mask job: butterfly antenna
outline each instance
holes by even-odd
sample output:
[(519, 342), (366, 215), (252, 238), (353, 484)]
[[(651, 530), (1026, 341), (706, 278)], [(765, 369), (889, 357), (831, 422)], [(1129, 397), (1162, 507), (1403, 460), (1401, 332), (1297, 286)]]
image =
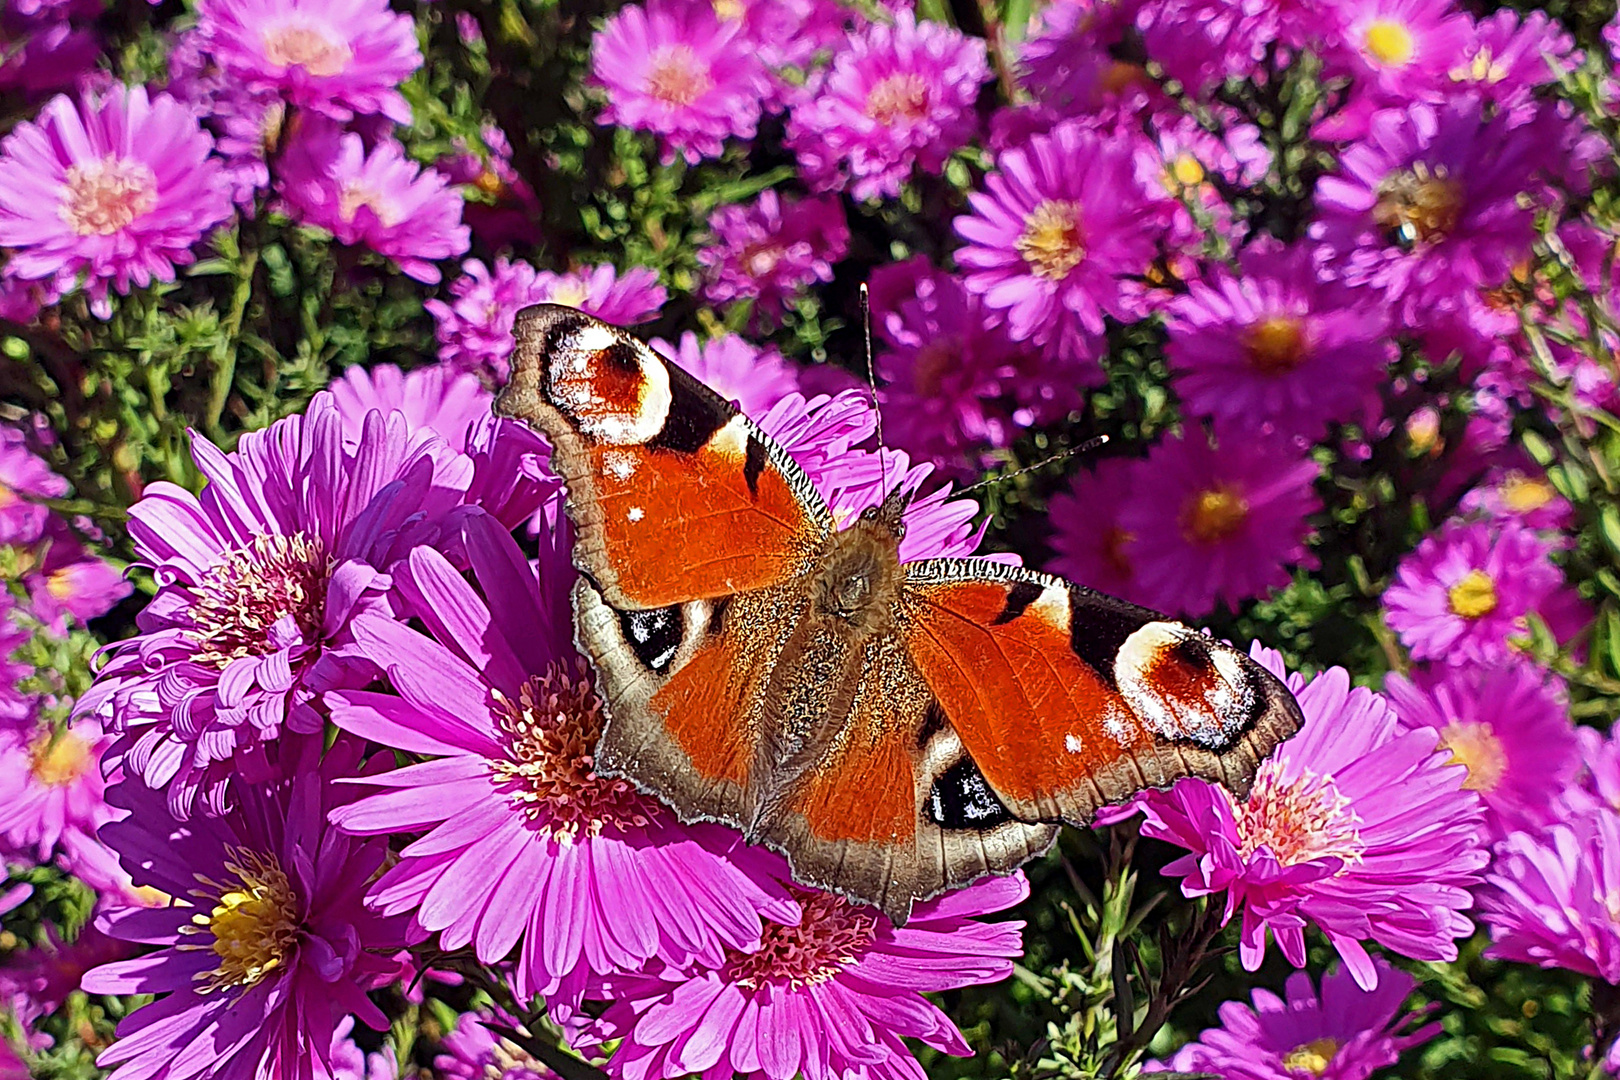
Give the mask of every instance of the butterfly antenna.
[(959, 489), (955, 494), (964, 495), (985, 487), (996, 485), (1070, 457), (1090, 452), (1104, 446), (1109, 440), (1108, 435), (1099, 435), (1077, 445), (1015, 470), (989, 477), (965, 488)]
[(868, 285), (863, 282), (859, 289), (860, 312), (864, 335), (866, 368), (876, 423), (876, 436), (879, 449), (883, 446), (881, 411), (877, 392), (872, 341), (870, 303)]

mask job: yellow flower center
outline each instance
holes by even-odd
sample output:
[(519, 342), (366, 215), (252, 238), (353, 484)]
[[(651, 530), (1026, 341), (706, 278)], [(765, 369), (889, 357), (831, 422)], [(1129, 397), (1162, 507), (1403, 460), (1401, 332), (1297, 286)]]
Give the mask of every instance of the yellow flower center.
[(1415, 51), (1415, 42), (1411, 31), (1401, 22), (1390, 19), (1376, 19), (1369, 24), (1364, 35), (1364, 49), (1380, 63), (1389, 66), (1403, 66), (1411, 60)]
[(1372, 213), (1373, 219), (1385, 232), (1391, 242), (1407, 247), (1441, 242), (1454, 230), (1465, 208), (1465, 195), (1462, 183), (1450, 177), (1445, 166), (1430, 167), (1419, 161), (1409, 169), (1390, 174), (1380, 183)]
[(1046, 200), (1039, 205), (1026, 217), (1024, 231), (1015, 243), (1015, 248), (1035, 275), (1052, 280), (1063, 280), (1085, 257), (1085, 240), (1080, 203), (1067, 200)]
[(745, 5), (739, 0), (713, 0), (713, 8), (718, 19), (724, 22), (730, 22), (742, 19), (746, 12)]
[(33, 741), (29, 750), (31, 772), (38, 782), (49, 787), (63, 787), (73, 784), (88, 772), (95, 762), (93, 744), (66, 729), (54, 737), (49, 733), (42, 734)]
[(1303, 321), (1297, 317), (1285, 315), (1273, 315), (1264, 318), (1246, 328), (1243, 335), (1245, 348), (1251, 367), (1261, 374), (1274, 376), (1287, 374), (1297, 369), (1310, 357)]
[(0, 510), (5, 509), (19, 501), (15, 493), (7, 486), (3, 483), (0, 483)]
[(897, 73), (880, 80), (870, 91), (866, 104), (866, 111), (869, 117), (884, 125), (892, 125), (899, 121), (916, 121), (926, 116), (929, 104), (928, 86), (921, 76), (914, 73)]
[(699, 60), (694, 50), (685, 45), (674, 45), (660, 51), (651, 63), (648, 78), (648, 92), (654, 97), (674, 107), (689, 106), (705, 94), (713, 85), (708, 66)]
[(1451, 752), (1451, 763), (1464, 765), (1469, 772), (1462, 787), (1487, 794), (1496, 789), (1507, 767), (1507, 759), (1502, 742), (1487, 723), (1458, 721), (1454, 720), (1442, 728), (1439, 746)]
[(322, 624), (329, 564), (319, 540), (300, 533), (290, 537), (260, 533), (248, 547), (228, 552), (223, 561), (206, 572), (195, 588), (192, 635), (200, 646), (195, 661), (222, 669), (233, 659), (274, 652), (268, 633), (277, 622), (289, 615), (306, 641), (315, 639)]
[(217, 901), (210, 912), (195, 914), (183, 933), (212, 935), (212, 949), (219, 961), (217, 968), (197, 975), (198, 981), (206, 981), (205, 992), (253, 986), (290, 961), (298, 939), (298, 901), (288, 879), (273, 856), (239, 849), (232, 851), (224, 868), (238, 880), (224, 886), (204, 881), (216, 889)]
[(1499, 602), (1493, 580), (1481, 570), (1473, 569), (1448, 589), (1448, 606), (1452, 613), (1466, 619), (1479, 619), (1492, 612)]
[(1508, 75), (1508, 68), (1493, 56), (1489, 47), (1482, 45), (1479, 51), (1466, 63), (1460, 64), (1449, 71), (1448, 76), (1453, 82), (1493, 84), (1502, 82)]
[(1241, 493), (1231, 488), (1219, 485), (1194, 495), (1187, 503), (1181, 516), (1182, 533), (1188, 540), (1200, 543), (1211, 544), (1224, 540), (1241, 528), (1248, 517), (1250, 506)]
[(1542, 508), (1552, 500), (1554, 492), (1550, 485), (1544, 481), (1528, 477), (1521, 473), (1515, 472), (1505, 477), (1498, 490), (1500, 500), (1504, 508), (1515, 514), (1526, 514)]
[(396, 201), (357, 180), (345, 181), (340, 191), (339, 204), (340, 217), (347, 222), (353, 221), (361, 207), (368, 207), (384, 227), (393, 227), (403, 220), (404, 214)]
[(1305, 1073), (1313, 1077), (1323, 1077), (1339, 1048), (1338, 1044), (1334, 1039), (1325, 1037), (1302, 1044), (1284, 1056), (1282, 1064), (1289, 1071)]
[(558, 282), (552, 289), (550, 296), (546, 298), (547, 302), (570, 307), (580, 307), (586, 302), (588, 295), (586, 285), (576, 280), (569, 279)]
[(353, 51), (346, 41), (334, 39), (312, 24), (301, 20), (272, 26), (263, 31), (262, 42), (265, 56), (271, 63), (284, 67), (300, 67), (311, 76), (328, 77), (337, 75), (344, 71), (353, 57)]
[(157, 200), (156, 178), (152, 170), (141, 162), (110, 155), (98, 161), (69, 167), (66, 174), (65, 195), (59, 210), (60, 218), (79, 235), (113, 235), (153, 208)]
[(1206, 177), (1206, 171), (1196, 157), (1189, 153), (1182, 153), (1167, 163), (1164, 186), (1171, 192), (1196, 187), (1203, 183)]

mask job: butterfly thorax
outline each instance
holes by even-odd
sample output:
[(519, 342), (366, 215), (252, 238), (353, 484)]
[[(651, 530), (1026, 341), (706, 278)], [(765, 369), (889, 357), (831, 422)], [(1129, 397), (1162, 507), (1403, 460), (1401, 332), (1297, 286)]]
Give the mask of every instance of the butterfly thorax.
[(885, 631), (892, 625), (893, 611), (903, 579), (899, 554), (902, 531), (878, 515), (864, 515), (848, 528), (832, 535), (812, 575), (813, 611), (819, 616), (842, 624), (842, 629), (858, 637)]

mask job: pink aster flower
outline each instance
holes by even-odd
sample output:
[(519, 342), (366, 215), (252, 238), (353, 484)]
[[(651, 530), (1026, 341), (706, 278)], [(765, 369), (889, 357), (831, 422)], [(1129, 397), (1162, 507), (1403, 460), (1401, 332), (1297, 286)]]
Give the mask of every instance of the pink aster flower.
[(1492, 943), (1485, 955), (1565, 969), (1620, 985), (1620, 919), (1616, 918), (1616, 897), (1620, 897), (1620, 815), (1606, 809), (1576, 815), (1538, 832), (1515, 832), (1501, 843), (1479, 898), (1479, 916), (1489, 929)]
[(1529, 254), (1536, 210), (1520, 201), (1545, 189), (1538, 172), (1549, 156), (1547, 125), (1527, 123), (1508, 111), (1486, 119), (1478, 99), (1463, 98), (1438, 109), (1422, 104), (1374, 113), (1367, 137), (1343, 150), (1338, 173), (1318, 180), (1315, 198), (1319, 216), (1309, 231), (1326, 271), (1351, 283), (1369, 283), (1385, 290), (1392, 301), (1404, 301), (1407, 320), (1420, 324), (1425, 309), (1504, 282), (1514, 264)]
[(900, 9), (891, 23), (873, 22), (856, 31), (835, 51), (832, 66), (810, 80), (791, 101), (786, 145), (796, 154), (804, 178), (814, 191), (849, 189), (854, 198), (894, 197), (915, 168), (938, 175), (948, 157), (974, 137), (979, 125), (974, 106), (981, 84), (990, 78), (985, 42), (935, 21), (918, 22), (910, 10)]
[(463, 217), (474, 235), (493, 249), (516, 244), (538, 245), (544, 237), (539, 224), (543, 209), (533, 188), (519, 173), (511, 161), (512, 149), (504, 130), (490, 123), (481, 130), (482, 148), (474, 150), (460, 136), (453, 142), (462, 152), (436, 161), (436, 167), (455, 184), (468, 185), (476, 190), (477, 196), (469, 195)]
[(1255, 645), (1250, 653), (1287, 682), (1307, 718), (1302, 730), (1260, 765), (1248, 801), (1239, 804), (1224, 787), (1193, 778), (1138, 798), (1145, 815), (1142, 834), (1187, 848), (1192, 853), (1166, 867), (1164, 873), (1183, 877), (1182, 890), (1189, 897), (1225, 892), (1227, 918), (1242, 910), (1241, 957), (1245, 969), (1255, 971), (1263, 959), (1269, 930), (1289, 963), (1304, 966), (1306, 921), (1318, 925), (1363, 990), (1375, 986), (1378, 972), (1362, 943), (1370, 940), (1406, 957), (1452, 961), (1457, 955), (1454, 939), (1471, 934), (1473, 924), (1462, 914), (1473, 902), (1469, 892), (1487, 861), (1480, 800), (1461, 786), (1467, 771), (1451, 765), (1430, 730), (1404, 731), (1385, 698), (1351, 684), (1346, 670), (1333, 666), (1309, 682), (1285, 671), (1279, 654)]
[(356, 115), (379, 114), (396, 123), (409, 124), (412, 113), (397, 87), (423, 64), (412, 17), (391, 11), (386, 0), (199, 0), (197, 31), (201, 44), (228, 78), (249, 91), (272, 91), (292, 104), (344, 121)]
[(1531, 663), (1520, 661), (1488, 667), (1453, 667), (1413, 680), (1391, 673), (1384, 687), (1405, 728), (1429, 727), (1439, 732), (1439, 746), (1469, 770), (1463, 786), (1478, 792), (1486, 809), (1486, 822), (1495, 836), (1548, 824), (1556, 813), (1556, 799), (1573, 780), (1580, 764), (1580, 749), (1563, 687)]
[(1156, 486), (1155, 498), (1132, 498), (1119, 513), (1118, 526), (1133, 538), (1129, 550), (1138, 592), (1152, 608), (1204, 615), (1223, 602), (1231, 607), (1287, 584), (1293, 566), (1314, 567), (1317, 561), (1305, 544), (1312, 531), (1307, 518), (1321, 507), (1312, 487), (1320, 469), (1301, 446), (1269, 435), (1232, 428), (1220, 430), (1218, 444), (1192, 426), (1180, 437), (1165, 438), (1151, 452), (1138, 475), (1150, 477)]
[(608, 94), (600, 122), (653, 132), (659, 138), (666, 165), (680, 153), (690, 165), (721, 154), (725, 137), (753, 137), (766, 91), (766, 77), (758, 55), (738, 45), (739, 23), (720, 21), (711, 5), (673, 0), (650, 0), (645, 4), (628, 4), (607, 21), (592, 42), (592, 81)]
[(1135, 175), (1134, 150), (1124, 137), (1103, 137), (1076, 123), (1066, 123), (1000, 155), (983, 191), (969, 196), (973, 214), (957, 218), (954, 227), (967, 244), (956, 252), (957, 262), (966, 270), (965, 285), (993, 309), (1005, 312), (1011, 337), (1043, 344), (1082, 339), (1102, 332), (1104, 313), (1129, 318), (1122, 279), (1144, 273), (1155, 259), (1158, 242), (1175, 206), (1164, 193), (1145, 190)]
[(1574, 510), (1571, 504), (1552, 487), (1541, 470), (1527, 464), (1527, 468), (1495, 467), (1479, 485), (1468, 492), (1459, 503), (1459, 510), (1466, 514), (1477, 514), (1503, 521), (1516, 521), (1531, 529), (1553, 531), (1568, 529), (1574, 521)]
[(794, 922), (794, 904), (757, 867), (767, 856), (720, 826), (682, 827), (662, 804), (625, 781), (602, 779), (591, 768), (591, 755), (604, 723), (602, 706), (572, 645), (571, 571), (565, 539), (554, 535), (542, 553), (538, 580), (510, 536), (486, 518), (474, 518), (465, 526), (477, 590), (438, 552), (420, 547), (395, 571), (396, 586), (427, 635), (385, 616), (361, 615), (353, 628), (360, 649), (377, 663), (397, 693), (345, 690), (329, 695), (334, 724), (359, 736), (430, 759), (365, 781), (384, 790), (333, 813), (333, 823), (355, 834), (422, 833), (370, 890), (370, 902), (386, 914), (408, 914), (448, 950), (470, 945), (483, 963), (497, 963), (522, 940), (514, 978), (520, 996), (544, 995), (553, 1010), (571, 1011), (594, 978), (639, 967), (655, 957), (680, 967), (702, 958), (716, 964), (724, 948), (751, 950), (760, 940), (762, 914)]
[(55, 634), (65, 634), (69, 617), (82, 625), (106, 613), (134, 590), (119, 568), (88, 547), (60, 517), (53, 517), (47, 523), (37, 563), (22, 578), (29, 592), (30, 613)]
[(494, 395), (473, 375), (439, 366), (419, 368), (406, 373), (395, 365), (381, 365), (367, 369), (356, 364), (327, 387), (344, 422), (346, 437), (357, 440), (363, 435), (365, 419), (370, 412), (402, 413), (412, 428), (425, 428), (434, 432), (453, 448), (465, 451), (472, 433), (491, 413)]
[(355, 790), (336, 781), (354, 774), (359, 747), (343, 738), (320, 759), (320, 737), (284, 743), (284, 777), (241, 787), (225, 816), (175, 821), (162, 794), (131, 779), (115, 787), (110, 796), (131, 815), (104, 830), (135, 880), (188, 903), (114, 913), (102, 921), (109, 936), (160, 948), (147, 956), (97, 967), (85, 975), (82, 986), (90, 993), (162, 995), (121, 1021), (116, 1042), (97, 1058), (121, 1080), (188, 1080), (214, 1077), (277, 1076), (305, 1080), (328, 1073), (335, 1030), (347, 1014), (376, 1029), (387, 1029), (388, 1019), (366, 993), (390, 980), (397, 969), (385, 954), (405, 945), (403, 920), (376, 915), (361, 903), (368, 882), (387, 857), (387, 841), (348, 837), (327, 826), (326, 813)]
[(517, 312), (533, 303), (550, 302), (576, 307), (606, 321), (628, 326), (654, 318), (668, 296), (653, 270), (637, 267), (620, 276), (611, 265), (597, 265), (566, 274), (536, 271), (529, 263), (498, 258), (491, 269), (479, 260), (468, 259), (462, 265), (463, 275), (450, 285), (451, 303), (431, 298), (424, 305), (436, 320), (441, 360), (454, 367), (504, 380), (515, 341), (511, 332)]
[(70, 22), (43, 23), (29, 20), (0, 20), (0, 89), (33, 98), (50, 92), (68, 90), (85, 81), (95, 70), (102, 51), (102, 40), (94, 27), (77, 26)]
[[(139, 634), (112, 647), (110, 659), (79, 708), (103, 716), (128, 738), (124, 766), (153, 787), (168, 787), (176, 814), (183, 816), (201, 795), (216, 813), (223, 806), (226, 780), (237, 770), (252, 778), (263, 774), (265, 744), (288, 729), (305, 733), (320, 728), (319, 694), (327, 688), (371, 681), (372, 667), (345, 652), (350, 620), (361, 611), (386, 609), (387, 568), (416, 543), (442, 541), (477, 477), (478, 465), (424, 429), (412, 430), (403, 414), (368, 413), (360, 440), (346, 443), (343, 418), (329, 394), (322, 393), (307, 412), (243, 437), (229, 456), (196, 438), (192, 452), (208, 483), (199, 496), (166, 482), (153, 483), (129, 512), (136, 557), (152, 567), (159, 591), (137, 620)], [(529, 518), (539, 502), (517, 500), (501, 508), (509, 528)]]
[(695, 1075), (705, 1080), (728, 1080), (736, 1074), (778, 1080), (859, 1076), (873, 1080), (913, 1080), (923, 1073), (902, 1039), (914, 1039), (943, 1052), (965, 1056), (972, 1052), (948, 1017), (921, 994), (1005, 979), (1022, 952), (1021, 921), (982, 924), (973, 918), (1012, 906), (1029, 894), (1022, 874), (991, 878), (915, 907), (905, 927), (896, 929), (882, 914), (832, 895), (790, 887), (803, 911), (795, 926), (770, 922), (759, 948), (747, 953), (728, 949), (722, 959), (684, 971), (658, 967), (609, 980), (610, 1006), (593, 1027), (596, 1040), (622, 1039), (607, 1065), (610, 1075), (628, 1080), (660, 1080)]
[(1466, 522), (1454, 520), (1426, 539), (1397, 568), (1395, 579), (1384, 595), (1387, 622), (1418, 661), (1433, 659), (1452, 664), (1498, 662), (1511, 654), (1511, 638), (1528, 632), (1526, 616), (1541, 610), (1557, 598), (1563, 575), (1550, 560), (1554, 544), (1518, 523)]
[(1148, 483), (1141, 460), (1129, 458), (1108, 458), (1077, 474), (1066, 491), (1053, 496), (1048, 503), (1048, 517), (1053, 531), (1050, 541), (1055, 556), (1046, 569), (1079, 583), (1137, 603), (1145, 603), (1137, 577), (1134, 536), (1121, 525), (1121, 513), (1130, 502), (1140, 498)]
[(331, 1080), (397, 1080), (401, 1072), (393, 1045), (385, 1045), (382, 1050), (367, 1053), (353, 1040), (354, 1017), (346, 1016), (336, 1026), (330, 1054)]
[(71, 833), (93, 838), (100, 827), (118, 816), (107, 806), (101, 760), (111, 741), (94, 719), (82, 719), (57, 730), (41, 720), (22, 727), (0, 726), (0, 834), (11, 851), (30, 853), (41, 862), (48, 860), (59, 843)]
[(93, 921), (83, 926), (73, 940), (65, 942), (55, 926), (44, 924), (45, 939), (32, 947), (11, 953), (0, 966), (0, 1005), (5, 1006), (31, 1044), (48, 1044), (51, 1037), (37, 1030), (39, 1021), (56, 1012), (80, 986), (84, 974), (92, 968), (129, 957), (136, 949), (131, 943), (108, 936)]
[(547, 1080), (556, 1074), (516, 1043), (493, 1032), (485, 1024), (485, 1020), (498, 1020), (512, 1027), (522, 1027), (507, 1017), (465, 1011), (458, 1017), (455, 1028), (444, 1036), (440, 1044), (446, 1052), (435, 1056), (433, 1066), (438, 1074), (451, 1080)]
[(1468, 38), (1472, 20), (1449, 0), (1329, 0), (1324, 13), (1330, 25), (1325, 38), (1334, 46), (1329, 52), (1333, 73), (1352, 74), (1360, 91), (1380, 101), (1392, 104), (1421, 98), (1442, 85)]
[(832, 264), (843, 257), (848, 247), (849, 232), (842, 204), (834, 197), (782, 200), (774, 189), (767, 189), (751, 205), (725, 205), (711, 215), (708, 222), (719, 243), (698, 250), (698, 262), (707, 268), (704, 296), (715, 304), (753, 298), (757, 313), (775, 317), (808, 283), (832, 281)]
[(1418, 1027), (1423, 1012), (1403, 1012), (1402, 1006), (1418, 980), (1376, 959), (1375, 990), (1362, 989), (1344, 967), (1323, 977), (1319, 996), (1308, 973), (1296, 972), (1287, 978), (1284, 998), (1262, 988), (1252, 992), (1253, 1008), (1232, 1000), (1219, 1007), (1222, 1027), (1208, 1029), (1164, 1063), (1147, 1070), (1213, 1074), (1225, 1080), (1297, 1080), (1303, 1074), (1325, 1080), (1365, 1080), (1377, 1071), (1395, 1064), (1403, 1052), (1428, 1041), (1442, 1030), (1438, 1022)]
[(1356, 419), (1377, 406), (1375, 393), (1396, 353), (1384, 300), (1377, 291), (1319, 279), (1307, 248), (1263, 249), (1246, 250), (1238, 272), (1217, 265), (1170, 305), (1167, 351), (1180, 395), (1188, 411), (1233, 423), (1261, 425), (1314, 440), (1321, 437), (1330, 423)]
[(119, 86), (104, 94), (84, 96), (77, 103), (62, 95), (47, 103), (34, 120), (19, 123), (0, 144), (0, 247), (11, 249), (5, 272), (8, 277), (47, 280), (56, 291), (71, 292), (82, 274), (96, 313), (109, 315), (108, 285), (127, 295), (131, 288), (174, 279), (176, 266), (193, 262), (192, 247), (231, 213), (230, 187), (222, 165), (210, 154), (213, 144), (189, 109), (165, 93), (149, 97), (144, 88)]
[(1581, 55), (1574, 50), (1574, 39), (1543, 11), (1521, 13), (1504, 7), (1472, 23), (1470, 33), (1448, 74), (1452, 85), (1466, 88), (1501, 107), (1528, 105), (1536, 88), (1555, 82), (1577, 66)]
[(728, 334), (700, 343), (695, 333), (682, 334), (678, 347), (656, 338), (650, 344), (654, 349), (715, 390), (749, 416), (763, 416), (785, 396), (798, 390), (797, 371), (772, 347), (761, 348), (734, 334)]
[(1062, 419), (1082, 406), (1079, 386), (1100, 381), (1104, 372), (1094, 361), (1080, 366), (1045, 357), (1040, 350), (1010, 340), (1000, 319), (955, 276), (933, 268), (923, 256), (877, 269), (872, 277), (875, 328), (885, 347), (875, 357), (887, 441), (960, 477), (975, 475), (991, 461), (990, 452), (1008, 447), (1028, 426)]
[(67, 481), (52, 471), (47, 463), (27, 449), (25, 433), (8, 425), (0, 425), (0, 545), (30, 544), (40, 539), (51, 511), (37, 500), (63, 497), (70, 491)]
[(407, 160), (402, 146), (391, 139), (381, 142), (367, 155), (362, 137), (320, 123), (305, 124), (280, 158), (278, 188), (299, 220), (329, 230), (342, 244), (362, 244), (395, 261), (406, 275), (428, 284), (440, 281), (440, 271), (432, 262), (453, 257), (468, 250), (470, 231), (461, 221), (464, 200), (439, 172)]

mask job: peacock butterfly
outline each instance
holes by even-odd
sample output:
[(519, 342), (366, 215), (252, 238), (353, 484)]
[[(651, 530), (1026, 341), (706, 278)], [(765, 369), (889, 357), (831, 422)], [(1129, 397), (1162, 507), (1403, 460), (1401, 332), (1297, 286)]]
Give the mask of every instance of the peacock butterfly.
[(528, 421), (550, 440), (577, 533), (576, 638), (596, 666), (609, 717), (595, 757), (599, 773), (628, 777), (667, 802), (684, 821), (719, 820), (788, 855), (796, 879), (877, 906), (901, 924), (915, 902), (990, 873), (1007, 872), (1051, 846), (1061, 821), (1087, 826), (1097, 808), (1190, 775), (1209, 778), (1243, 794), (1261, 760), (1303, 722), (1296, 702), (1281, 682), (1238, 650), (1163, 616), (1053, 576), (988, 560), (945, 558), (900, 562), (906, 496), (897, 492), (841, 529), (806, 474), (780, 446), (718, 394), (620, 329), (571, 308), (539, 304), (517, 315), (511, 379), (495, 405), (498, 413)]

